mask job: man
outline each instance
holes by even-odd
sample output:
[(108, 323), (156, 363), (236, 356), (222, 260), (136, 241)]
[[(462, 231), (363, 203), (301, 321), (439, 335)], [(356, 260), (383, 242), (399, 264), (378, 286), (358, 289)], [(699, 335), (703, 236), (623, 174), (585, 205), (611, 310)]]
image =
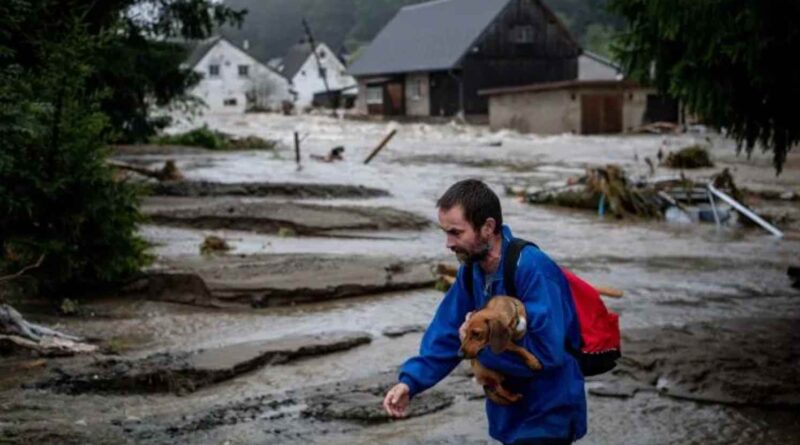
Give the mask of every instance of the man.
[[(506, 444), (522, 445), (569, 444), (586, 434), (586, 405), (583, 376), (577, 362), (566, 350), (567, 344), (579, 350), (580, 338), (578, 323), (568, 284), (559, 267), (543, 252), (531, 245), (521, 251), (515, 278), (517, 293), (527, 312), (527, 332), (519, 343), (535, 355), (544, 367), (539, 371), (532, 371), (524, 365), (516, 354), (507, 352), (495, 355), (487, 347), (477, 356), (482, 365), (506, 375), (504, 386), (511, 391), (523, 395), (522, 400), (510, 405), (499, 405), (487, 399), (486, 406), (490, 436)], [(408, 360), (401, 367), (398, 383), (388, 391), (383, 403), (385, 409), (392, 417), (403, 417), (413, 396), (437, 384), (461, 362), (458, 353), (466, 320), (471, 312), (482, 308), (492, 296), (505, 294), (502, 259), (513, 236), (509, 228), (503, 225), (501, 208), (498, 196), (481, 181), (467, 180), (454, 184), (437, 202), (439, 224), (446, 234), (446, 245), (464, 266), (459, 269), (456, 281), (447, 292), (422, 340), (419, 355)], [(466, 289), (464, 273), (466, 267), (472, 267), (473, 289)]]

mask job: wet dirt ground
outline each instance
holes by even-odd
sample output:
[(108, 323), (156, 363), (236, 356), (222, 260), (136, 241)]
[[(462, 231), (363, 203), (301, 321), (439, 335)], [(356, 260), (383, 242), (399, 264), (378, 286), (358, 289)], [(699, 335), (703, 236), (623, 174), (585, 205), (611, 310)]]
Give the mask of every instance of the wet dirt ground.
[[(469, 177), (484, 179), (501, 196), (505, 220), (518, 236), (536, 241), (550, 255), (591, 282), (625, 289), (626, 297), (606, 303), (619, 314), (633, 362), (621, 364), (618, 373), (588, 382), (589, 432), (581, 444), (792, 443), (800, 441), (796, 384), (800, 358), (791, 346), (793, 328), (800, 319), (800, 292), (791, 288), (785, 269), (800, 262), (800, 245), (790, 229), (782, 241), (756, 229), (716, 228), (712, 225), (672, 225), (662, 222), (600, 220), (594, 213), (525, 205), (503, 194), (504, 186), (541, 187), (560, 183), (591, 165), (617, 163), (636, 174), (646, 174), (645, 156), (654, 159), (659, 148), (675, 149), (710, 138), (718, 168), (688, 174), (702, 176), (729, 166), (739, 184), (754, 189), (800, 192), (800, 156), (793, 152), (782, 175), (776, 178), (769, 157), (756, 153), (750, 162), (736, 156), (733, 142), (711, 135), (588, 137), (569, 136), (539, 137), (466, 126), (356, 122), (316, 116), (251, 115), (206, 117), (210, 127), (239, 136), (251, 134), (284, 142), (276, 152), (193, 152), (136, 154), (126, 150), (121, 158), (154, 168), (173, 158), (188, 180), (222, 183), (341, 184), (388, 190), (390, 196), (325, 198), (272, 195), (259, 201), (282, 204), (396, 209), (430, 221), (430, 226), (399, 230), (346, 230), (338, 236), (285, 236), (241, 230), (171, 227), (150, 223), (140, 229), (160, 259), (155, 268), (186, 258), (203, 261), (197, 250), (206, 235), (219, 235), (232, 246), (232, 256), (337, 255), (365, 262), (389, 256), (399, 261), (453, 261), (434, 222), (436, 198), (454, 181)], [(30, 359), (4, 358), (0, 373), (0, 443), (385, 444), (490, 444), (481, 395), (463, 371), (457, 371), (421, 402), (419, 415), (400, 421), (386, 421), (377, 407), (383, 390), (393, 382), (395, 368), (417, 351), (422, 333), (417, 328), (404, 335), (387, 337), (385, 330), (428, 324), (442, 293), (426, 288), (267, 308), (235, 307), (211, 308), (111, 295), (84, 303), (84, 315), (65, 319), (42, 313), (25, 314), (37, 321), (113, 344), (123, 360), (140, 360), (159, 353), (174, 354), (305, 335), (323, 336), (346, 329), (371, 336), (371, 342), (342, 351), (261, 367), (187, 394), (66, 394), (23, 385), (46, 379), (59, 367), (84, 366), (103, 357), (53, 360), (45, 366), (25, 368)], [(740, 403), (724, 397), (734, 380), (735, 394), (789, 394), (782, 403), (764, 403), (765, 398)], [(308, 154), (323, 154), (336, 145), (346, 146), (344, 162), (314, 162)], [(371, 149), (394, 127), (398, 134), (369, 165), (362, 164)], [(293, 130), (303, 135), (301, 168), (294, 163)], [(296, 280), (318, 273), (312, 263)], [(677, 173), (659, 167), (657, 176)], [(779, 203), (796, 212), (798, 203)], [(202, 125), (199, 121), (175, 130)]]

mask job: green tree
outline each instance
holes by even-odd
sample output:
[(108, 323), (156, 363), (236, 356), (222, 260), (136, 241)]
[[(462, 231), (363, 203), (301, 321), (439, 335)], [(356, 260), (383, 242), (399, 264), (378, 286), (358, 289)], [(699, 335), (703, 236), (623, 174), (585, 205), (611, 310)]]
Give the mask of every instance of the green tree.
[(757, 143), (766, 151), (772, 151), (776, 171), (780, 173), (787, 153), (800, 137), (800, 116), (793, 111), (800, 99), (800, 67), (791, 61), (800, 46), (800, 2), (789, 0), (762, 1), (758, 0), (612, 0), (611, 8), (627, 20), (626, 28), (614, 46), (614, 51), (627, 73), (636, 80), (653, 83), (662, 91), (680, 100), (690, 112), (697, 114), (707, 123), (723, 130), (737, 141), (740, 151), (743, 147), (749, 156)]
[[(184, 81), (171, 65), (161, 65), (165, 74), (160, 74), (157, 61), (179, 63), (159, 52), (165, 46), (151, 39), (168, 36), (201, 37), (211, 32), (215, 23), (237, 16), (207, 1), (189, 0), (94, 1), (70, 0), (5, 0), (0, 3), (0, 254), (0, 275), (13, 273), (44, 258), (41, 266), (31, 271), (41, 292), (60, 295), (89, 286), (117, 283), (135, 274), (148, 259), (144, 241), (135, 234), (140, 219), (138, 190), (129, 184), (115, 180), (106, 162), (108, 137), (129, 131), (134, 114), (146, 120), (148, 103), (180, 94)], [(136, 97), (127, 104), (114, 108), (118, 97)], [(146, 19), (136, 19), (136, 7), (149, 11)], [(144, 85), (127, 83), (137, 78), (141, 75)], [(128, 72), (149, 64), (149, 70)]]
[(613, 28), (597, 23), (587, 26), (584, 41), (584, 47), (588, 50), (606, 57), (611, 57), (611, 44), (615, 32)]

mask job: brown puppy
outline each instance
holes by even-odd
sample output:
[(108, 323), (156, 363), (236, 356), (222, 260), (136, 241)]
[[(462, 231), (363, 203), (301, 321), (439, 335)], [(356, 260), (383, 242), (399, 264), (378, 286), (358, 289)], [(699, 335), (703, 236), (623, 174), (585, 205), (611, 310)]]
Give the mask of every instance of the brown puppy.
[(476, 358), (479, 352), (488, 345), (494, 354), (498, 354), (505, 351), (510, 351), (519, 355), (530, 369), (535, 370), (543, 369), (540, 361), (526, 349), (515, 344), (513, 340), (518, 340), (525, 336), (527, 315), (523, 304), (516, 298), (505, 296), (496, 296), (491, 299), (483, 309), (472, 314), (467, 323), (459, 354), (460, 357), (472, 359), (471, 366), (477, 381), (482, 385), (488, 398), (498, 404), (507, 405), (515, 402), (522, 398), (520, 394), (511, 393), (502, 386), (505, 376), (497, 372), (483, 367)]

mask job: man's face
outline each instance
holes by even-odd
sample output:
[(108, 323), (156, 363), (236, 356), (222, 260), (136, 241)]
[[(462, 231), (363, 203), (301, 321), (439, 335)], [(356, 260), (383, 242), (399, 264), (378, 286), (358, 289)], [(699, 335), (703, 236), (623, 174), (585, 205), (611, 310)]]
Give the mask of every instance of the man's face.
[(459, 204), (447, 210), (439, 209), (438, 217), (440, 226), (446, 235), (446, 247), (455, 253), (459, 262), (462, 263), (480, 261), (484, 259), (488, 253), (491, 247), (490, 242), (490, 235), (493, 230), (493, 226), (487, 227), (492, 224), (494, 220), (490, 218), (480, 231), (474, 230), (471, 224), (465, 219), (463, 209)]

